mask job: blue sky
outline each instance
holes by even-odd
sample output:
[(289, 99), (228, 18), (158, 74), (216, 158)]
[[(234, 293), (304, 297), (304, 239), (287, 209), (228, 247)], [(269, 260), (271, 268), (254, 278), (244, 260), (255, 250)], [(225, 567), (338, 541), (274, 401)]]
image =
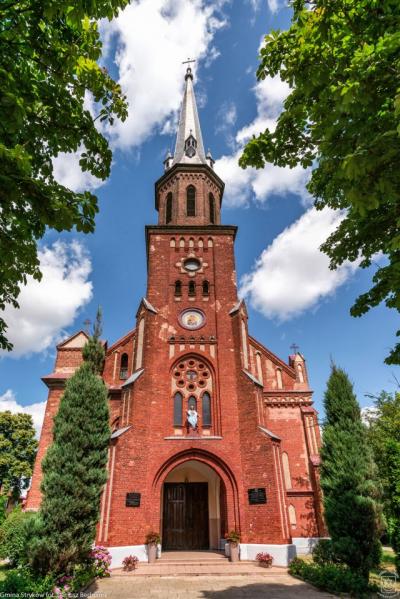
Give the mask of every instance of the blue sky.
[[(105, 44), (104, 61), (129, 97), (130, 119), (106, 132), (115, 151), (111, 178), (103, 185), (79, 170), (76, 155), (58, 157), (54, 164), (58, 180), (75, 189), (94, 188), (101, 204), (94, 235), (48, 233), (40, 245), (44, 277), (40, 285), (30, 282), (21, 295), (21, 311), (6, 311), (15, 352), (0, 357), (0, 409), (24, 409), (32, 413), (39, 428), (47, 389), (39, 378), (53, 370), (55, 342), (83, 327), (86, 318), (94, 319), (98, 304), (103, 308), (104, 336), (111, 344), (134, 326), (136, 309), (146, 287), (144, 225), (158, 222), (154, 206), (154, 181), (160, 177), (166, 149), (174, 147), (177, 115), (182, 94), (185, 67), (180, 63), (188, 57), (196, 57), (195, 82), (205, 148), (210, 148), (216, 161), (215, 169), (225, 181), (226, 191), (222, 217), (224, 223), (240, 225), (236, 245), (237, 274), (249, 308), (249, 332), (286, 361), (292, 343), (296, 341), (307, 361), (316, 407), (320, 411), (331, 358), (349, 372), (362, 406), (372, 403), (364, 394), (394, 389), (397, 370), (382, 363), (394, 341), (395, 314), (381, 306), (359, 319), (350, 318), (349, 309), (357, 296), (368, 289), (375, 267), (363, 272), (348, 264), (336, 274), (329, 271), (326, 258), (318, 252), (318, 246), (339, 221), (337, 213), (316, 213), (305, 190), (308, 173), (298, 168), (290, 171), (268, 167), (263, 171), (241, 170), (236, 162), (245, 141), (253, 133), (274, 124), (287, 89), (277, 78), (256, 85), (257, 54), (262, 37), (268, 30), (288, 27), (291, 12), (276, 0), (137, 0), (112, 23), (100, 24)], [(96, 109), (87, 97), (87, 109)]]

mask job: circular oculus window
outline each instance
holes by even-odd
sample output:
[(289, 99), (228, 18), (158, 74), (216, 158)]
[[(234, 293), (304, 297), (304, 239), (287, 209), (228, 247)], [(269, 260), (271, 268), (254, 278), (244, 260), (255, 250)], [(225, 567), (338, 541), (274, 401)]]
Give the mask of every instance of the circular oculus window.
[(195, 330), (201, 328), (205, 323), (205, 316), (203, 312), (197, 309), (187, 309), (180, 314), (179, 319), (181, 326), (189, 330)]
[(201, 265), (199, 260), (195, 258), (189, 258), (184, 261), (183, 266), (187, 271), (191, 272), (195, 272), (200, 269)]

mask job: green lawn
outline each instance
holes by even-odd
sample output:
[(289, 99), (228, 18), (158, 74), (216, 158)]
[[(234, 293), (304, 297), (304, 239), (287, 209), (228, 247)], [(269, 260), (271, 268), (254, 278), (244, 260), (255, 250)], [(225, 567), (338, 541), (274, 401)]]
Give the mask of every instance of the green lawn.
[(389, 569), (394, 569), (395, 567), (395, 555), (392, 549), (387, 548), (383, 550), (382, 559), (382, 567)]
[[(395, 555), (392, 549), (388, 548), (385, 548), (382, 553), (382, 561), (379, 569), (373, 570), (370, 574), (370, 582), (378, 585), (379, 587), (381, 581), (380, 576), (380, 572), (385, 571), (395, 572)], [(400, 582), (396, 582), (396, 589), (399, 593), (400, 589)]]

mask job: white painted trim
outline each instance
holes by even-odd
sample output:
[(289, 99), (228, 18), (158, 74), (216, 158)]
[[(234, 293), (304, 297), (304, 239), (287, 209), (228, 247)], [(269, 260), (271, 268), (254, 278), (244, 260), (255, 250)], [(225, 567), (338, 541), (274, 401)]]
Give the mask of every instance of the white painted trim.
[(292, 542), (296, 548), (297, 555), (304, 555), (311, 554), (313, 549), (322, 537), (292, 537)]
[(138, 557), (139, 562), (148, 562), (147, 546), (143, 544), (143, 545), (124, 546), (116, 547), (106, 547), (112, 556), (111, 568), (118, 568), (122, 567), (122, 563), (125, 557), (132, 555)]
[(270, 544), (246, 544), (240, 543), (239, 555), (241, 560), (255, 560), (257, 553), (262, 552), (266, 552), (272, 555), (274, 559), (273, 565), (278, 566), (288, 566), (291, 561), (296, 557), (296, 548), (294, 544), (284, 544), (280, 545)]

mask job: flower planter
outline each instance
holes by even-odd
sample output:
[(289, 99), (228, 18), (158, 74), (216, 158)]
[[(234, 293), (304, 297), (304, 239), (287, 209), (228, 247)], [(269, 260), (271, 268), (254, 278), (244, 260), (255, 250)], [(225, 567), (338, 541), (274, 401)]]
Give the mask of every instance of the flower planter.
[(271, 564), (267, 562), (257, 562), (260, 564), (258, 565), (264, 568), (268, 568), (271, 567)]
[(229, 558), (231, 562), (238, 562), (239, 560), (239, 544), (237, 543), (231, 543), (230, 541), (229, 546), (230, 552), (230, 556)]
[(157, 545), (154, 543), (152, 543), (147, 545), (148, 557), (148, 562), (151, 563), (155, 563), (156, 559), (157, 551)]

